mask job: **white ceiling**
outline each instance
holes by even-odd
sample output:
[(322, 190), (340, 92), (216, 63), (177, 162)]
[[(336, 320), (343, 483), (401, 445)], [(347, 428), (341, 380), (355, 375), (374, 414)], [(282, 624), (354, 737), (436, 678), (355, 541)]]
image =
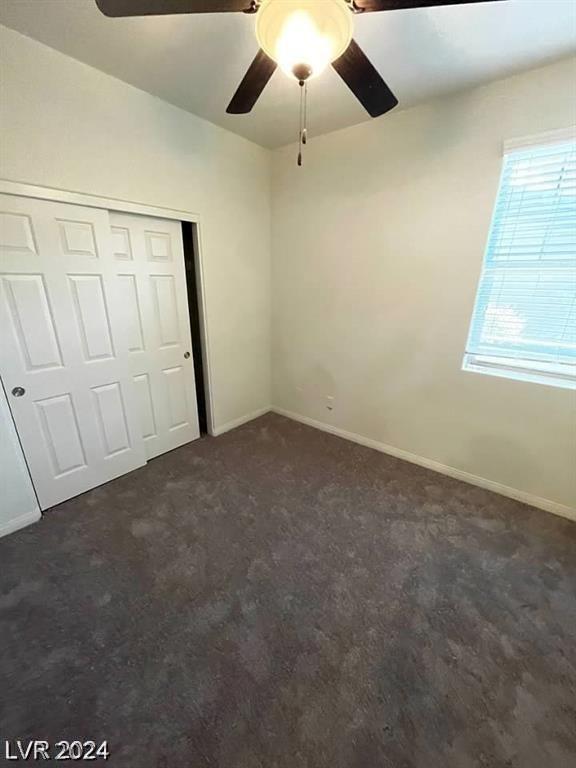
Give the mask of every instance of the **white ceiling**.
[[(250, 115), (234, 116), (225, 114), (225, 108), (258, 47), (253, 33), (254, 17), (242, 14), (217, 14), (119, 19), (104, 18), (92, 0), (0, 0), (0, 22), (22, 33), (206, 119), (269, 148), (293, 142), (297, 135), (299, 90), (296, 83), (277, 71)], [(426, 99), (494, 79), (568, 55), (576, 50), (576, 2), (572, 0), (508, 0), (467, 5), (374, 13), (355, 17), (355, 37), (399, 99), (401, 109)], [(309, 122), (311, 135), (324, 133), (370, 119), (337, 75), (331, 69), (309, 85)]]

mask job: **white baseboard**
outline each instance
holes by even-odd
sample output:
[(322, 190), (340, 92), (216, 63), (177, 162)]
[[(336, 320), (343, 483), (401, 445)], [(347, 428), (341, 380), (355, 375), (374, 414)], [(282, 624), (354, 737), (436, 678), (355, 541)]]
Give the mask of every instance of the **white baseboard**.
[(272, 405), (271, 411), (278, 414), (328, 433), (424, 467), (454, 478), (513, 499), (520, 502), (566, 518), (576, 522), (576, 509), (560, 503), (538, 497), (531, 494), (441, 463), (348, 431)]
[(0, 538), (24, 527), (36, 522), (41, 518), (40, 510), (36, 509), (15, 518), (0, 526)]
[(235, 419), (213, 428), (212, 432), (212, 436), (216, 437), (257, 418), (271, 411), (271, 407), (265, 407), (258, 410)]

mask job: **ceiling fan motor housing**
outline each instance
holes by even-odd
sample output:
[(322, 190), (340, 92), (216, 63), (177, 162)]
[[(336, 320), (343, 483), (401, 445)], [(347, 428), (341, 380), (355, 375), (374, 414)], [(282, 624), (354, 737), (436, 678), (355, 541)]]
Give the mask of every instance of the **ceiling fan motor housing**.
[(307, 80), (311, 76), (312, 72), (311, 68), (308, 64), (304, 63), (300, 63), (293, 66), (292, 72), (296, 78), (301, 84)]

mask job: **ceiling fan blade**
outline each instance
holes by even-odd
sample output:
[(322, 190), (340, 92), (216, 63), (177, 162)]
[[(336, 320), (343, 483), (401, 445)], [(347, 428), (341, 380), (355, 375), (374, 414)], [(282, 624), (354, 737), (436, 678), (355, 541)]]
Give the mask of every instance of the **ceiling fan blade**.
[(103, 14), (110, 17), (121, 17), (176, 14), (185, 14), (227, 12), (249, 12), (254, 8), (250, 0), (95, 0), (98, 7)]
[(421, 8), (450, 5), (461, 5), (486, 2), (493, 2), (497, 0), (354, 0), (354, 6), (360, 12), (369, 12), (406, 9), (415, 8)]
[(383, 114), (396, 106), (398, 101), (390, 89), (356, 42), (352, 40), (349, 46), (343, 54), (332, 63), (333, 67), (372, 117), (376, 117)]
[(260, 49), (247, 71), (226, 110), (230, 114), (244, 114), (250, 112), (278, 65), (264, 51)]

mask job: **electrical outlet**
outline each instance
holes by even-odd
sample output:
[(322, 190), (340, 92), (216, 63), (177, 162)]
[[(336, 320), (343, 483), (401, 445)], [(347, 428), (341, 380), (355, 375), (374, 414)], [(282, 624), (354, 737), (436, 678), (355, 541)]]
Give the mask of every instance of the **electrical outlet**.
[(332, 396), (326, 396), (325, 400), (325, 404), (326, 408), (330, 412), (334, 410), (334, 397)]

